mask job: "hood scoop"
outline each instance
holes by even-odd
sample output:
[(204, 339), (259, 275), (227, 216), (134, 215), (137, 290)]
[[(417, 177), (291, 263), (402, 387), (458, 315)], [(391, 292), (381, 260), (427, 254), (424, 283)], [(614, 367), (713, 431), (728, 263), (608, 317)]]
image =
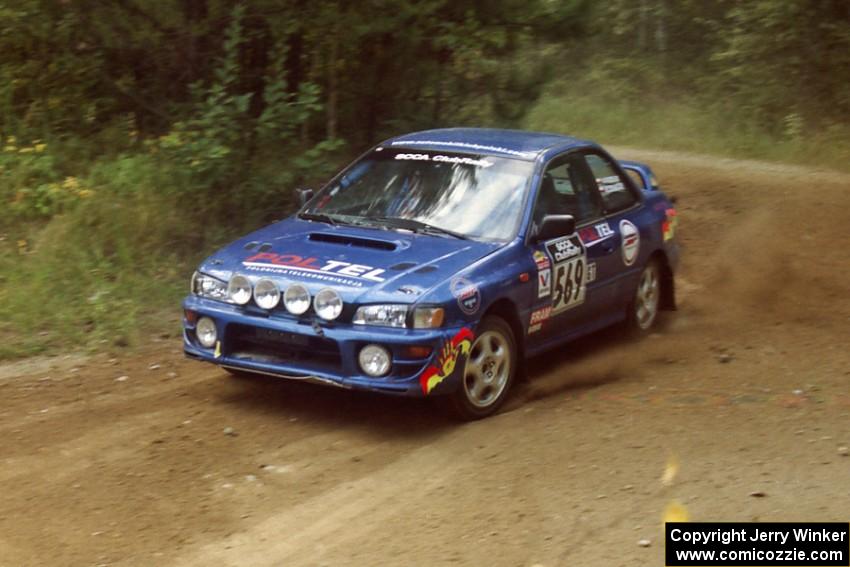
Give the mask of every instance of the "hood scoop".
[(355, 247), (392, 251), (397, 250), (397, 244), (393, 242), (389, 242), (384, 240), (333, 234), (325, 233), (311, 233), (308, 237), (308, 241)]

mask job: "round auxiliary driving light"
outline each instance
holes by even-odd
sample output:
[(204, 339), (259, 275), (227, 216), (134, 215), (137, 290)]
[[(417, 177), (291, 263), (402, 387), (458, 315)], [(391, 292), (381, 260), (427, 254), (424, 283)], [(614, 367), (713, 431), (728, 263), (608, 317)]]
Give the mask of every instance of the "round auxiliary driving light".
[(380, 377), (385, 375), (389, 372), (391, 364), (391, 359), (389, 351), (380, 345), (370, 344), (361, 349), (358, 356), (358, 361), (363, 372), (372, 377)]
[(324, 319), (329, 320), (336, 319), (342, 311), (343, 305), (343, 301), (337, 292), (329, 288), (325, 288), (318, 292), (314, 299), (314, 309), (317, 314)]
[(242, 275), (237, 274), (232, 277), (228, 284), (227, 294), (231, 301), (239, 305), (245, 305), (250, 301), (252, 294), (252, 287), (249, 279)]
[(300, 284), (291, 284), (286, 290), (284, 296), (284, 303), (286, 310), (295, 315), (300, 315), (306, 312), (310, 305), (310, 295), (306, 287)]
[(212, 348), (215, 344), (217, 340), (217, 329), (214, 321), (208, 317), (201, 317), (197, 322), (195, 328), (195, 334), (199, 343), (206, 348)]
[(281, 297), (280, 290), (275, 282), (266, 278), (262, 278), (256, 282), (254, 289), (254, 299), (256, 304), (263, 309), (272, 309), (279, 304)]

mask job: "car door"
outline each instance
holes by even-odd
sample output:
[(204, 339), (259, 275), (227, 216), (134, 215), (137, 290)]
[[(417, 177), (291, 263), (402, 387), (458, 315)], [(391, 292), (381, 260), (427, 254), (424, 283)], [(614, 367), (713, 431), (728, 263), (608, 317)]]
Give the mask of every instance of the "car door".
[(592, 316), (594, 305), (602, 299), (597, 298), (597, 281), (594, 275), (597, 256), (604, 248), (586, 247), (581, 235), (602, 221), (603, 207), (591, 173), (581, 153), (572, 152), (553, 158), (544, 168), (532, 217), (532, 234), (539, 227), (545, 215), (572, 215), (577, 222), (576, 232), (541, 242), (532, 242), (531, 247), (537, 267), (537, 296), (529, 323), (529, 334), (533, 340), (543, 341), (577, 333)]
[(593, 182), (601, 200), (605, 218), (595, 226), (596, 232), (590, 231), (583, 236), (587, 248), (600, 247), (594, 256), (596, 260), (595, 275), (600, 297), (605, 297), (605, 303), (598, 306), (598, 315), (603, 316), (611, 312), (622, 313), (631, 297), (635, 279), (641, 267), (640, 256), (641, 249), (640, 194), (628, 176), (624, 174), (611, 158), (602, 152), (592, 150), (584, 152), (584, 160), (593, 178)]

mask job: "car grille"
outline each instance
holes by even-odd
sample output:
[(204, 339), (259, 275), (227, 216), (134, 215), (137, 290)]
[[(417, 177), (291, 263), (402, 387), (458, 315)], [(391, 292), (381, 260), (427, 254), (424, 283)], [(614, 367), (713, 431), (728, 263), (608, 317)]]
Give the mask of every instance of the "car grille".
[(319, 337), (238, 324), (230, 324), (227, 330), (227, 350), (230, 357), (256, 362), (295, 365), (307, 372), (318, 371), (339, 374), (341, 370), (341, 355), (338, 345), (335, 341)]

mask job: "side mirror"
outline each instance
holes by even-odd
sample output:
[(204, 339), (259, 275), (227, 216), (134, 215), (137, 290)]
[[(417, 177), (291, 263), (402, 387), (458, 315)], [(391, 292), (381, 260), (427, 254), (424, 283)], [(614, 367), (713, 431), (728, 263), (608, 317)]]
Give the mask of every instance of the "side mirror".
[(544, 241), (570, 235), (574, 233), (576, 229), (575, 218), (571, 215), (545, 215), (538, 229), (535, 237), (537, 241)]
[(299, 188), (295, 190), (295, 198), (299, 205), (299, 208), (303, 207), (314, 195), (313, 189), (307, 188)]

